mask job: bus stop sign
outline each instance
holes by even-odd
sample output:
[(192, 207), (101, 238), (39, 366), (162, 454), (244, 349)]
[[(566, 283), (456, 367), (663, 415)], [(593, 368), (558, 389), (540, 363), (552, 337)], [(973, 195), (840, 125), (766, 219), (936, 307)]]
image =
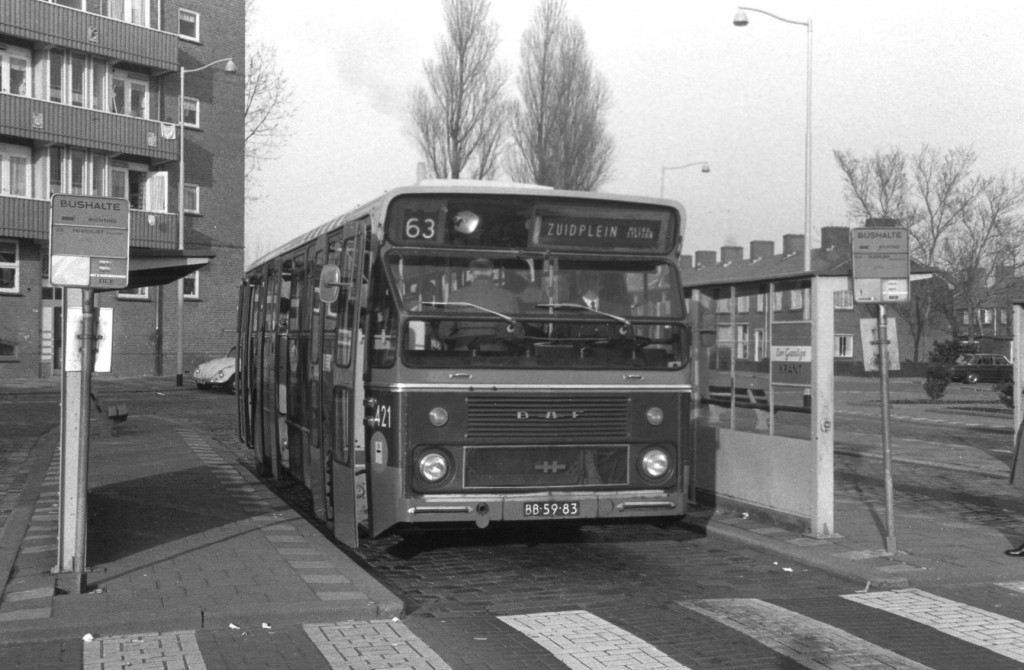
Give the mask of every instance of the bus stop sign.
[(127, 287), (130, 235), (130, 219), (129, 204), (126, 199), (62, 194), (56, 194), (51, 199), (50, 253), (50, 281), (56, 286), (102, 289), (122, 289)]
[(883, 304), (909, 301), (910, 276), (909, 235), (907, 229), (900, 227), (866, 227), (851, 229), (852, 266), (854, 297), (856, 303), (878, 303)]

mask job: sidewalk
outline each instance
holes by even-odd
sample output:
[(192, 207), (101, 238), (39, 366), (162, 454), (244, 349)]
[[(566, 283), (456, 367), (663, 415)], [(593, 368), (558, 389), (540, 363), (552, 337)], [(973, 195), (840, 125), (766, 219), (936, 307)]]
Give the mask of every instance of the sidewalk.
[(879, 418), (880, 408), (877, 393), (859, 400), (837, 394), (834, 509), (835, 537), (813, 538), (744, 514), (742, 510), (724, 512), (706, 509), (693, 510), (684, 522), (708, 533), (758, 547), (781, 557), (779, 567), (809, 565), (870, 588), (898, 588), (975, 583), (1019, 583), (1024, 590), (1024, 560), (1005, 556), (1003, 552), (1024, 542), (1024, 490), (1009, 485), (1009, 461), (1012, 456), (1012, 411), (999, 406), (990, 385), (969, 386), (954, 384), (947, 389), (947, 404), (937, 407), (923, 402), (925, 395), (919, 388), (896, 394), (891, 403), (891, 420), (933, 427), (941, 420), (977, 425), (978, 442), (1003, 453), (1003, 460), (980, 448), (899, 439), (893, 448), (895, 555), (886, 553), (886, 506), (881, 481), (883, 473), (881, 439), (857, 440), (843, 433), (843, 416), (859, 415)]
[[(49, 571), (57, 564), (59, 436), (55, 429), (36, 444), (42, 450), (0, 535), (0, 573), (6, 582), (0, 601), (0, 641), (51, 639), (131, 630), (276, 625), (317, 618), (331, 620), (391, 618), (402, 613), (403, 603), (368, 574), (217, 445), (184, 422), (164, 417), (133, 415), (111, 436), (90, 439), (88, 571), (85, 594), (60, 593), (64, 582)], [(97, 380), (96, 390), (116, 389), (121, 393), (175, 389), (171, 380)], [(15, 394), (59, 392), (59, 383), (0, 384), (0, 399)]]
[[(0, 642), (147, 629), (277, 625), (315, 616), (324, 620), (377, 619), (400, 615), (402, 603), (215, 444), (181, 420), (133, 414), (113, 437), (92, 438), (87, 594), (57, 594), (58, 579), (49, 571), (57, 562), (58, 469), (56, 430), (38, 442), (37, 449), (46, 449), (26, 477), (21, 495), (0, 535), (0, 573), (7, 581), (0, 600)], [(835, 538), (812, 538), (742, 514), (695, 509), (684, 522), (710, 534), (764, 549), (781, 570), (810, 565), (871, 589), (973, 582), (1021, 582), (1024, 561), (1002, 555), (1024, 535), (1024, 494), (1008, 485), (1006, 464), (980, 450), (936, 449), (926, 444), (897, 453), (896, 465), (927, 461), (922, 480), (896, 493), (897, 554), (885, 556), (884, 498), (870, 478), (882, 470), (874, 449), (836, 448)], [(146, 390), (174, 391), (173, 382), (166, 379), (96, 380), (96, 390), (123, 393)], [(54, 382), (0, 383), (0, 399), (60, 390)], [(846, 400), (836, 418), (839, 429), (844, 412), (878, 412), (866, 394), (864, 403)], [(893, 416), (915, 421), (913, 406), (894, 405)], [(946, 497), (936, 497), (926, 492), (936, 479), (949, 489)]]

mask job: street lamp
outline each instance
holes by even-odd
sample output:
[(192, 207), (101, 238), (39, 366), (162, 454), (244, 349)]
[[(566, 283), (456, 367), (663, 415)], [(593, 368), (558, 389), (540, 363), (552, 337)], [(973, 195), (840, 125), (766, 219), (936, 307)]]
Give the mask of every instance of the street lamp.
[(674, 166), (662, 166), (661, 171), (661, 180), (660, 197), (664, 198), (665, 190), (665, 175), (667, 171), (680, 169), (700, 165), (702, 173), (710, 173), (710, 165), (705, 161), (697, 161), (682, 165)]
[(740, 27), (746, 26), (749, 22), (746, 12), (756, 12), (786, 23), (805, 26), (807, 34), (807, 72), (806, 95), (805, 173), (804, 214), (804, 270), (809, 273), (811, 269), (811, 188), (812, 120), (812, 20), (802, 21), (790, 20), (760, 9), (740, 6), (733, 20), (734, 25)]
[[(178, 250), (184, 253), (185, 245), (185, 231), (184, 192), (185, 182), (184, 173), (185, 161), (184, 157), (185, 139), (184, 98), (185, 75), (200, 71), (222, 63), (226, 64), (224, 70), (229, 74), (237, 71), (237, 67), (231, 57), (216, 60), (196, 68), (188, 69), (182, 66), (179, 71), (179, 95), (178, 116), (179, 120), (178, 129), (179, 135), (178, 196)], [(183, 386), (183, 320), (184, 292), (184, 277), (178, 279), (177, 304), (177, 323), (176, 386)]]

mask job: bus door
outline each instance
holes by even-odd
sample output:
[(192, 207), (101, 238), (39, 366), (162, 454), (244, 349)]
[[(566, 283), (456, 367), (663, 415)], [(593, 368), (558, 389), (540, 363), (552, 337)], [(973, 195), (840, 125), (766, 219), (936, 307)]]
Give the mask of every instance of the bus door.
[(239, 296), (236, 328), (237, 336), (236, 345), (235, 386), (237, 417), (237, 434), (240, 441), (247, 445), (252, 445), (251, 416), (249, 398), (249, 385), (250, 335), (254, 325), (252, 316), (253, 304), (251, 296), (256, 290), (247, 277), (239, 284)]
[(288, 464), (290, 474), (308, 487), (312, 488), (309, 475), (310, 451), (308, 408), (309, 321), (309, 308), (307, 297), (307, 266), (306, 251), (302, 250), (286, 261), (290, 273), (286, 339), (286, 364), (283, 379), (284, 402), (279, 410), (284, 412), (284, 423), (287, 432)]
[(323, 332), (326, 309), (320, 298), (319, 280), (325, 257), (325, 242), (319, 238), (310, 252), (305, 294), (303, 299), (309, 305), (308, 310), (310, 316), (307, 375), (308, 390), (307, 417), (309, 451), (310, 457), (307, 470), (312, 496), (314, 516), (320, 521), (327, 521), (327, 502), (330, 477), (325, 474), (325, 455), (329, 450), (324, 440), (323, 421), (323, 396), (324, 380), (330, 377), (329, 370), (324, 370)]
[(255, 456), (258, 472), (262, 475), (280, 476), (277, 430), (278, 415), (277, 408), (277, 384), (276, 379), (280, 298), (281, 281), (279, 264), (275, 262), (269, 266), (266, 282), (262, 289), (263, 305), (260, 312), (263, 320), (255, 355), (257, 360), (259, 380), (259, 390), (256, 402), (258, 428), (256, 429)]
[(359, 525), (365, 522), (367, 515), (362, 437), (362, 393), (363, 375), (361, 335), (362, 306), (367, 285), (363, 278), (369, 220), (365, 219), (348, 225), (329, 239), (331, 254), (338, 261), (326, 267), (321, 279), (321, 299), (335, 308), (331, 384), (328, 400), (325, 386), (324, 400), (331, 405), (321, 411), (332, 418), (332, 433), (329, 439), (332, 446), (331, 473), (334, 532), (336, 539), (349, 546), (357, 547)]

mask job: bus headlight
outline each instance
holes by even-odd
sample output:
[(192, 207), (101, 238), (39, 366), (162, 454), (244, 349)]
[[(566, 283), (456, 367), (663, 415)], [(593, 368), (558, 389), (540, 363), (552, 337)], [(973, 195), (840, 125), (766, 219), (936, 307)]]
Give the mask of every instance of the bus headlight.
[(651, 479), (657, 479), (662, 477), (669, 471), (670, 465), (670, 460), (668, 455), (662, 448), (652, 448), (645, 452), (641, 459), (641, 467), (644, 474)]
[(651, 426), (658, 426), (662, 424), (664, 420), (664, 413), (660, 407), (649, 407), (646, 412), (646, 419)]
[(447, 459), (443, 454), (436, 452), (428, 452), (419, 459), (418, 468), (420, 476), (426, 481), (430, 483), (435, 483), (440, 481), (445, 478), (449, 470), (449, 464)]
[(443, 426), (448, 422), (449, 416), (447, 410), (442, 407), (435, 407), (429, 411), (429, 419), (432, 425), (439, 427)]

